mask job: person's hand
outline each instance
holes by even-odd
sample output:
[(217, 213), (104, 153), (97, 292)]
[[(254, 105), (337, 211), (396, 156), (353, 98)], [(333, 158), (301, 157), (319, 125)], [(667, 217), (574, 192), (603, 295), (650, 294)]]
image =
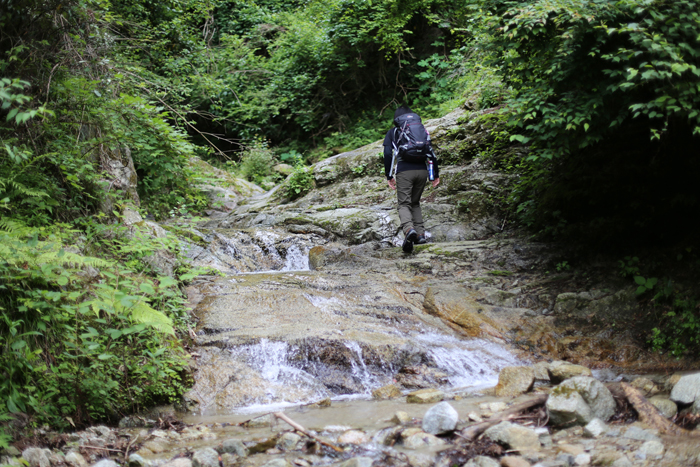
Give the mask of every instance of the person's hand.
[(392, 190), (396, 190), (396, 181), (393, 177), (392, 179), (387, 180), (389, 186)]
[(439, 176), (437, 179), (436, 177), (436, 179), (432, 181), (432, 188), (437, 187), (440, 182)]

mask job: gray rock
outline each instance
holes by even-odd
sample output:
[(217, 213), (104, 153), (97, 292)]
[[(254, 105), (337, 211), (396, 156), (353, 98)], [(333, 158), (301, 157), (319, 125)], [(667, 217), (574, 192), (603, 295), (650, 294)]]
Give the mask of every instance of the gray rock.
[(457, 411), (447, 402), (442, 402), (428, 409), (422, 421), (422, 429), (426, 432), (435, 435), (443, 434), (454, 431), (459, 417)]
[(397, 411), (392, 418), (391, 421), (392, 422), (398, 425), (406, 424), (412, 420), (412, 418), (407, 412), (403, 411)]
[(248, 457), (248, 450), (242, 441), (238, 439), (232, 438), (223, 441), (221, 451), (223, 453), (230, 453), (238, 455), (240, 457)]
[(535, 373), (534, 368), (522, 366), (516, 366), (514, 367), (505, 367), (500, 371), (498, 383), (495, 389), (496, 396), (503, 397), (516, 396), (527, 392), (531, 390), (534, 384), (535, 378)]
[(578, 376), (592, 376), (592, 372), (589, 368), (563, 361), (556, 361), (549, 364), (548, 371), (551, 382), (555, 384), (559, 383), (567, 379)]
[(406, 455), (408, 461), (411, 467), (433, 467), (435, 464), (436, 455), (430, 453), (416, 452), (407, 452)]
[(522, 450), (537, 450), (541, 447), (538, 434), (532, 429), (504, 421), (487, 429), (483, 434), (488, 438), (511, 449)]
[(534, 428), (534, 432), (538, 434), (539, 440), (542, 446), (548, 447), (553, 445), (553, 441), (548, 428), (544, 427), (540, 427), (538, 428)]
[(650, 430), (643, 429), (638, 426), (633, 425), (629, 426), (622, 436), (623, 438), (640, 441), (660, 441), (660, 440), (656, 433)]
[(575, 391), (579, 393), (590, 408), (594, 416), (606, 422), (615, 412), (616, 404), (612, 395), (603, 383), (591, 377), (579, 376), (567, 380), (560, 384), (559, 388), (567, 388)]
[(678, 382), (674, 385), (670, 395), (670, 400), (683, 405), (691, 404), (700, 398), (700, 373), (696, 373), (694, 374), (686, 375), (681, 377)]
[(119, 465), (114, 461), (110, 459), (103, 459), (93, 464), (92, 465), (91, 467), (119, 467)]
[(179, 458), (172, 460), (162, 465), (161, 467), (192, 467), (192, 463), (191, 459), (185, 458)]
[(561, 462), (566, 466), (572, 466), (574, 462), (574, 456), (568, 453), (562, 453), (557, 456), (555, 460)]
[(352, 444), (359, 445), (364, 444), (369, 442), (369, 439), (365, 432), (358, 430), (347, 430), (340, 435), (338, 439), (338, 443), (345, 444)]
[(519, 456), (509, 455), (501, 458), (501, 467), (530, 467), (530, 462)]
[(338, 467), (372, 467), (373, 459), (369, 457), (365, 457), (359, 456), (361, 457), (357, 457), (349, 459), (340, 464)]
[(78, 452), (70, 450), (65, 456), (64, 460), (67, 465), (71, 467), (87, 467), (88, 464), (84, 457)]
[(662, 442), (655, 440), (651, 440), (643, 443), (639, 449), (639, 453), (640, 452), (646, 456), (659, 456), (663, 455), (664, 451), (664, 446)]
[(531, 366), (534, 372), (535, 380), (538, 381), (549, 382), (550, 380), (548, 369), (551, 364), (544, 362), (539, 362)]
[(585, 466), (590, 464), (591, 462), (591, 457), (588, 453), (583, 453), (578, 455), (574, 458), (574, 465), (579, 466)]
[(676, 415), (678, 411), (676, 403), (667, 398), (659, 396), (649, 398), (649, 401), (653, 406), (657, 408), (662, 415), (667, 418), (671, 418)]
[(484, 456), (478, 456), (469, 460), (463, 467), (500, 467), (500, 463), (492, 458)]
[(659, 389), (654, 382), (647, 378), (643, 377), (638, 377), (630, 383), (631, 386), (640, 390), (644, 396), (648, 397), (657, 394), (659, 391)]
[(621, 457), (612, 463), (612, 467), (632, 467), (632, 462), (624, 455), (621, 456)]
[(550, 394), (546, 403), (546, 407), (551, 422), (555, 425), (563, 425), (572, 424), (586, 425), (595, 418), (590, 408), (581, 395), (576, 391), (569, 388), (564, 388), (556, 387)]
[(420, 389), (422, 390), (415, 391), (407, 395), (407, 403), (433, 403), (442, 401), (444, 397), (444, 393), (437, 389)]
[(292, 465), (290, 462), (283, 458), (276, 458), (271, 460), (264, 464), (263, 465), (262, 467), (292, 467)]
[(293, 432), (286, 432), (281, 435), (278, 439), (276, 445), (277, 448), (283, 451), (291, 451), (296, 449), (298, 444), (301, 440), (301, 436)]
[(408, 449), (419, 449), (427, 447), (440, 446), (445, 444), (445, 441), (431, 434), (423, 432), (419, 430), (419, 432), (413, 434), (403, 439), (403, 446)]
[(131, 467), (144, 467), (148, 465), (148, 462), (141, 456), (135, 453), (133, 453), (129, 455), (128, 462), (128, 466)]
[(595, 438), (600, 436), (607, 431), (607, 424), (598, 418), (595, 418), (585, 425), (584, 430), (584, 435), (588, 437)]
[(50, 467), (50, 463), (49, 456), (51, 455), (51, 451), (49, 449), (37, 448), (26, 448), (22, 453), (22, 457), (26, 460), (30, 467)]
[(391, 445), (396, 441), (404, 427), (400, 425), (392, 427), (386, 428), (379, 431), (373, 436), (372, 441), (379, 445)]
[(193, 467), (219, 467), (218, 457), (218, 453), (212, 448), (205, 448), (195, 452), (192, 458), (192, 463)]

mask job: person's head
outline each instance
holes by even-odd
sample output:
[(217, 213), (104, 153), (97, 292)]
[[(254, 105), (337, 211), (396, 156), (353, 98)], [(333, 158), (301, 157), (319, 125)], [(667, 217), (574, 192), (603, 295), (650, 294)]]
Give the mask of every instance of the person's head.
[(394, 115), (394, 119), (395, 119), (400, 116), (408, 113), (412, 113), (412, 110), (406, 105), (402, 105), (396, 109)]

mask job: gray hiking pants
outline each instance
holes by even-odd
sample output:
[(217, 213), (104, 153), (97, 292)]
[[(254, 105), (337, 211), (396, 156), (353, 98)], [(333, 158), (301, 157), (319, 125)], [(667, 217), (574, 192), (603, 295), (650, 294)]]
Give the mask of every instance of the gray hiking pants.
[(420, 235), (424, 234), (424, 230), (422, 214), (420, 204), (420, 199), (426, 185), (428, 175), (427, 170), (410, 170), (396, 173), (396, 182), (398, 201), (398, 211), (402, 229), (405, 234), (413, 228)]

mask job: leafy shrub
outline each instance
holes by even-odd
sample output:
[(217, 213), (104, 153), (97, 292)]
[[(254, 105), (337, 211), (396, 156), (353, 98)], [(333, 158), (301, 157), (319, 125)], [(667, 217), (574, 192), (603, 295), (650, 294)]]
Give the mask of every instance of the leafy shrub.
[(286, 182), (287, 184), (286, 190), (287, 196), (291, 199), (299, 198), (309, 192), (314, 187), (314, 179), (312, 170), (304, 165), (301, 158), (298, 158), (294, 167), (294, 170)]
[(272, 174), (272, 168), (275, 163), (274, 153), (268, 148), (267, 143), (260, 141), (256, 141), (242, 153), (241, 157), (240, 168), (242, 173), (248, 181), (253, 181), (260, 184), (264, 179)]

